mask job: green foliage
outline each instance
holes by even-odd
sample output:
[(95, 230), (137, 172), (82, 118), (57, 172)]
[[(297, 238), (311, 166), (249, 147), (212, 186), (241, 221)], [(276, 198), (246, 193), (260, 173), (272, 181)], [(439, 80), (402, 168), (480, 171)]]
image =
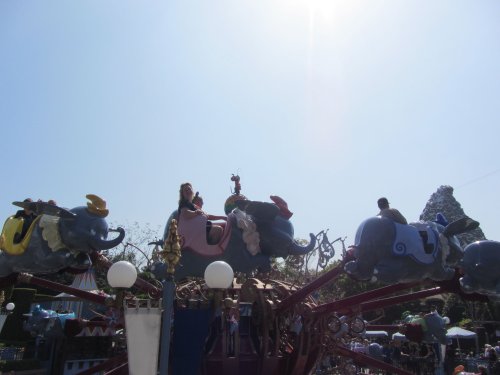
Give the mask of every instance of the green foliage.
[(151, 228), (149, 223), (141, 224), (138, 221), (131, 224), (129, 222), (122, 225), (113, 224), (114, 228), (118, 226), (125, 229), (126, 236), (122, 243), (113, 249), (103, 252), (106, 257), (114, 262), (121, 260), (126, 260), (132, 263), (139, 269), (150, 266), (152, 261), (152, 253), (153, 247), (147, 244), (160, 239), (161, 239), (163, 234), (159, 226), (156, 228)]
[(442, 316), (447, 316), (452, 324), (455, 324), (463, 319), (467, 317), (467, 307), (463, 300), (459, 296), (455, 294), (451, 293), (446, 296), (444, 305), (443, 307)]
[(467, 329), (471, 329), (473, 326), (473, 324), (472, 319), (468, 318), (465, 318), (458, 322), (459, 327)]
[[(146, 271), (152, 263), (152, 253), (153, 247), (147, 244), (157, 240), (161, 237), (160, 232), (160, 228), (152, 229), (149, 223), (143, 225), (137, 222), (132, 224), (127, 223), (124, 225), (113, 223), (111, 227), (121, 227), (125, 229), (126, 236), (123, 242), (118, 246), (112, 249), (103, 252), (103, 254), (113, 263), (123, 260), (130, 262), (139, 270)], [(107, 282), (107, 270), (100, 268), (95, 268), (95, 274), (96, 284), (99, 289), (109, 294), (113, 294), (114, 292)], [(139, 277), (148, 279), (152, 278), (148, 274), (139, 272)]]

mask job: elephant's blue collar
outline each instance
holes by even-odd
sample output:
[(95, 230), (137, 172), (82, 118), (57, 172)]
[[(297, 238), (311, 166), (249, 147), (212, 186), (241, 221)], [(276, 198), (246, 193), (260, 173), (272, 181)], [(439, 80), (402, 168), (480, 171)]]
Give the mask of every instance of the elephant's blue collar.
[[(423, 264), (432, 264), (435, 262), (440, 244), (438, 235), (436, 231), (428, 225), (423, 223), (413, 223), (410, 225), (406, 225), (395, 223), (396, 232), (396, 236), (392, 250), (394, 255), (399, 256), (410, 256), (417, 262)], [(421, 233), (422, 232), (426, 234), (427, 241), (426, 243), (431, 246), (432, 250), (431, 252), (426, 252)]]

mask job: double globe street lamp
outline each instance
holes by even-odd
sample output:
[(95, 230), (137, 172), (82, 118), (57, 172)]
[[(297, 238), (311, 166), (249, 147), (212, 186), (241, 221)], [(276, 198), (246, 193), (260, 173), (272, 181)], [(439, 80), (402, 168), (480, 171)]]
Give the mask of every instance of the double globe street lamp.
[[(161, 307), (150, 300), (144, 301), (134, 301), (132, 308), (123, 302), (125, 290), (133, 286), (137, 278), (137, 270), (130, 262), (124, 261), (115, 262), (109, 269), (107, 276), (109, 285), (117, 290), (115, 305), (120, 308), (124, 307), (124, 313), (127, 336), (127, 346), (129, 365), (129, 371), (131, 375), (156, 375), (156, 365), (158, 361), (158, 349), (161, 349), (159, 375), (168, 375), (171, 328), (173, 307), (175, 292), (174, 274), (176, 266), (180, 259), (181, 253), (176, 221), (172, 220), (168, 237), (165, 241), (163, 250), (161, 254), (166, 265), (166, 276), (162, 281), (163, 291)], [(230, 265), (222, 261), (215, 261), (207, 266), (204, 275), (205, 282), (208, 287), (215, 290), (217, 295), (232, 285), (234, 277), (234, 273)]]

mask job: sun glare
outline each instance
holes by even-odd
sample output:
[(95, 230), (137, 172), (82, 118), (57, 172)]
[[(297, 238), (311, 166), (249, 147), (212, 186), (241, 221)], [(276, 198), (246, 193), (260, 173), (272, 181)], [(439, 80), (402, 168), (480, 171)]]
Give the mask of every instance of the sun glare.
[[(345, 75), (346, 52), (349, 53), (351, 40), (360, 36), (360, 28), (367, 19), (375, 15), (369, 3), (356, 0), (277, 0), (271, 4), (279, 8), (274, 9), (285, 21), (281, 24), (289, 28), (303, 30), (303, 38), (295, 39), (295, 43), (304, 43), (304, 69), (303, 74), (304, 84), (303, 101), (304, 121), (301, 130), (301, 139), (312, 147), (311, 152), (316, 153), (330, 153), (334, 150), (342, 150), (342, 144), (349, 135), (346, 112), (349, 107)], [(289, 35), (286, 31), (282, 30), (283, 36)]]

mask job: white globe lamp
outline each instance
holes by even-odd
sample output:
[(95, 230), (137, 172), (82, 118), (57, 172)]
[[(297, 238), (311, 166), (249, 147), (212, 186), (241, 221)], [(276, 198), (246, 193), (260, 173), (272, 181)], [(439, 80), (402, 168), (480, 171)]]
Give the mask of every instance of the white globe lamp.
[(109, 269), (107, 273), (107, 280), (110, 286), (114, 288), (129, 288), (133, 286), (136, 281), (137, 277), (137, 271), (135, 267), (130, 262), (126, 261), (118, 261), (112, 265)]
[(8, 304), (7, 302), (6, 309), (6, 310), (10, 312), (11, 310), (12, 312), (15, 308), (15, 304), (11, 302), (9, 302)]
[(205, 271), (204, 276), (205, 281), (208, 287), (214, 289), (225, 289), (230, 287), (233, 281), (234, 275), (233, 270), (229, 264), (223, 261), (215, 261), (208, 265)]

